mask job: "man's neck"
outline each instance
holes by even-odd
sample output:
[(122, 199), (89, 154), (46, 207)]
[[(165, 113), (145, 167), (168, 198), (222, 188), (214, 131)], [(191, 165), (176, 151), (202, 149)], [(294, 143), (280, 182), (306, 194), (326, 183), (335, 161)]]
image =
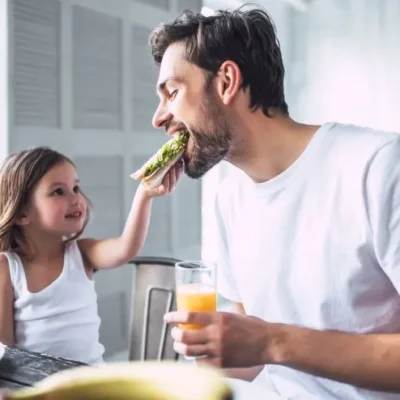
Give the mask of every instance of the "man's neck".
[(233, 147), (238, 150), (234, 150), (227, 161), (231, 163), (244, 171), (254, 182), (259, 183), (267, 181), (275, 177), (287, 169), (299, 158), (306, 148), (319, 127), (315, 125), (307, 125), (298, 123), (289, 118), (281, 115), (270, 118), (258, 111), (238, 121), (235, 129), (236, 139)]

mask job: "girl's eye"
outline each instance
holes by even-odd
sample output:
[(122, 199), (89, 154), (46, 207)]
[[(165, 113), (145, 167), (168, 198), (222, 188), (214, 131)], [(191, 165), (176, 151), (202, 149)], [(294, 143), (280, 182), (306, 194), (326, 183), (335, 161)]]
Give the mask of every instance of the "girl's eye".
[(53, 193), (55, 195), (60, 196), (64, 194), (64, 192), (62, 188), (60, 188), (56, 189)]
[(80, 187), (79, 186), (75, 186), (73, 189), (74, 193), (79, 193), (80, 191)]

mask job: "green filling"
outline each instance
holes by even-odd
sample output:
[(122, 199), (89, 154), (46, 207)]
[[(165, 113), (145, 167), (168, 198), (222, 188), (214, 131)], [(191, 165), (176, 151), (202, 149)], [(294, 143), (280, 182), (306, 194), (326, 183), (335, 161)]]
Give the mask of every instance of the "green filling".
[(185, 132), (169, 141), (162, 146), (156, 159), (153, 163), (147, 166), (144, 173), (144, 178), (145, 178), (151, 175), (155, 172), (163, 167), (181, 151), (186, 147), (189, 137), (189, 133)]

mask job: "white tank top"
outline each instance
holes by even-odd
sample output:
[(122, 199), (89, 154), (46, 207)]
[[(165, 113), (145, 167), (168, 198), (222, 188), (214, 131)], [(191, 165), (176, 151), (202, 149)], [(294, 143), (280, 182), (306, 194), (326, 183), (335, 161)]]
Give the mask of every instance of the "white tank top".
[(100, 320), (97, 307), (97, 298), (93, 280), (89, 279), (86, 273), (80, 251), (75, 240), (66, 245), (63, 269), (59, 277), (47, 287), (40, 292), (32, 293), (28, 291), (26, 278), (23, 265), (18, 255), (11, 252), (4, 253), (8, 260), (12, 285), (14, 290), (14, 332), (16, 346), (32, 351), (79, 361), (90, 364), (102, 363), (104, 348), (99, 342), (99, 334)]

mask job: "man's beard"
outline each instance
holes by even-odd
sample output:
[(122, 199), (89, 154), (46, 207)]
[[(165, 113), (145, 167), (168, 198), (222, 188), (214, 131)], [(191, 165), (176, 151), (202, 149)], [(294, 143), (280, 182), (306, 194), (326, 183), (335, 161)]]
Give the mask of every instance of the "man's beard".
[(231, 133), (227, 125), (223, 120), (222, 115), (218, 107), (209, 100), (202, 107), (203, 111), (201, 120), (206, 124), (209, 120), (213, 128), (206, 129), (198, 128), (190, 129), (193, 142), (193, 149), (189, 159), (185, 163), (185, 173), (191, 178), (196, 179), (200, 178), (213, 167), (225, 158), (229, 151), (231, 144)]

